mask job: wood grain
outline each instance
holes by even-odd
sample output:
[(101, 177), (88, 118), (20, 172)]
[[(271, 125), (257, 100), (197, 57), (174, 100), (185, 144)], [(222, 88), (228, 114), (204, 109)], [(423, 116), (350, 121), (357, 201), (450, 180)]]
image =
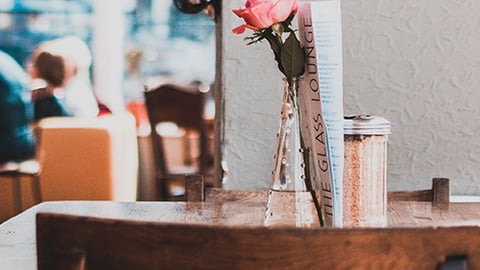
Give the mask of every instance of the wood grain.
[(268, 191), (260, 191), (238, 190), (230, 190), (218, 188), (207, 188), (205, 191), (205, 201), (210, 202), (218, 202), (218, 203), (231, 201), (242, 202), (248, 202), (264, 204), (266, 205), (268, 198)]
[[(186, 175), (185, 180), (186, 185), (185, 189), (189, 194), (186, 199), (188, 201), (193, 201), (226, 202), (230, 201), (266, 203), (268, 196), (268, 191), (213, 188), (207, 187), (203, 184), (203, 176), (196, 174), (192, 174), (190, 175)], [(410, 201), (431, 202), (437, 207), (448, 208), (450, 197), (449, 178), (432, 178), (432, 188), (423, 190), (397, 191), (388, 192), (387, 197), (387, 201)]]
[[(41, 212), (56, 213), (146, 222), (178, 223), (204, 225), (253, 227), (262, 226), (266, 207), (264, 202), (251, 202), (237, 201), (220, 203), (212, 202), (120, 202), (103, 201), (58, 201), (54, 202), (44, 202), (33, 207), (0, 225), (0, 269), (31, 270), (37, 269), (36, 254), (35, 216)], [(388, 228), (424, 228), (468, 226), (480, 226), (480, 203), (450, 203), (447, 209), (434, 207), (431, 202), (406, 201), (393, 201), (388, 203)]]
[(179, 224), (108, 219), (44, 213), (37, 216), (37, 248), (39, 270), (70, 266), (62, 269), (80, 269), (83, 264), (89, 269), (269, 269), (355, 269), (426, 270), (441, 269), (449, 257), (463, 258), (469, 269), (480, 269), (480, 228), (476, 226), (466, 227), (421, 228), (317, 229), (278, 228), (211, 225)]

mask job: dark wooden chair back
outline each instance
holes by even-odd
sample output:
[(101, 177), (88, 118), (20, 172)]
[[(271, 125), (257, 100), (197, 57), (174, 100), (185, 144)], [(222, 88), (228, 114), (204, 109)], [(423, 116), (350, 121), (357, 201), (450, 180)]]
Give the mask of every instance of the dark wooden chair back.
[(396, 191), (388, 192), (388, 201), (431, 201), (435, 206), (442, 207), (447, 206), (450, 201), (450, 180), (447, 178), (443, 178), (437, 177), (432, 179), (432, 188), (430, 189), (419, 190), (403, 191)]
[[(151, 134), (156, 173), (156, 178), (160, 189), (161, 199), (168, 199), (168, 181), (180, 177), (175, 173), (169, 171), (167, 166), (166, 159), (167, 154), (164, 150), (164, 145), (162, 141), (162, 137), (156, 134), (156, 127), (158, 123), (165, 122), (174, 122), (178, 126), (188, 131), (195, 131), (199, 136), (200, 153), (198, 173), (207, 174), (209, 163), (208, 140), (207, 129), (204, 118), (204, 110), (208, 95), (200, 91), (200, 87), (196, 85), (180, 85), (168, 83), (150, 89), (146, 89), (144, 93), (147, 112), (151, 128)], [(184, 173), (179, 172), (182, 178)]]
[(178, 224), (72, 216), (58, 214), (38, 213), (37, 218), (37, 257), (39, 270), (64, 269), (196, 269), (329, 269), (350, 269), (391, 270), (480, 269), (480, 228), (476, 226), (467, 227), (377, 228), (347, 229), (300, 229), (280, 227), (241, 226)]
[[(238, 201), (261, 202), (266, 202), (268, 197), (268, 192), (256, 190), (239, 190), (216, 188), (209, 188), (204, 186), (204, 179), (202, 175), (194, 174), (186, 175), (185, 185), (186, 183), (186, 201), (211, 201), (215, 202)], [(432, 188), (423, 190), (399, 191), (394, 191), (388, 192), (387, 199), (390, 201), (429, 201), (436, 206), (441, 207), (448, 207), (450, 199), (450, 187), (448, 178), (432, 178)]]

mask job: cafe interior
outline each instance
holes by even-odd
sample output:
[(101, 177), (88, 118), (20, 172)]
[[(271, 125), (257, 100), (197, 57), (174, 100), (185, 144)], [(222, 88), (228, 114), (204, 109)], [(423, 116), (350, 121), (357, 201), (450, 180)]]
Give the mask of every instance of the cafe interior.
[[(478, 66), (480, 37), (477, 33), (480, 4), (472, 0), (411, 2), (316, 0), (99, 0), (9, 0), (0, 2), (0, 51), (6, 52), (25, 68), (36, 46), (44, 41), (72, 35), (84, 41), (92, 55), (88, 72), (97, 101), (108, 110), (92, 118), (48, 117), (32, 125), (36, 139), (36, 155), (32, 160), (13, 160), (0, 165), (0, 269), (254, 269), (480, 269), (480, 173), (478, 169), (480, 143), (475, 139), (480, 127), (474, 117), (478, 112)], [(305, 55), (301, 76), (292, 81), (282, 65), (286, 56), (278, 57), (270, 35), (297, 35)], [(268, 2), (276, 9), (278, 2), (295, 4), (280, 32), (255, 29), (255, 10), (250, 7)], [(241, 34), (234, 32), (244, 22), (247, 26)], [(310, 33), (316, 43), (309, 48)], [(286, 127), (290, 121), (298, 124)]]

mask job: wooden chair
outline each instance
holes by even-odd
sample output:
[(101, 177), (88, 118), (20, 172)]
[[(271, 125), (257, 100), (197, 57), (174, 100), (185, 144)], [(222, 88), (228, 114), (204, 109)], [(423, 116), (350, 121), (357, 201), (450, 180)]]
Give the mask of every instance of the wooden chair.
[[(186, 186), (186, 201), (213, 201), (217, 202), (232, 201), (245, 201), (266, 202), (269, 194), (265, 191), (251, 190), (231, 190), (219, 188), (206, 188), (203, 183), (203, 175), (193, 174), (191, 175), (187, 175), (185, 180)], [(438, 207), (447, 207), (449, 202), (450, 191), (448, 178), (432, 178), (432, 189), (405, 191), (396, 191), (388, 192), (388, 200), (393, 201), (432, 201), (433, 204)]]
[[(208, 94), (201, 92), (199, 85), (178, 85), (169, 83), (160, 85), (150, 89), (146, 89), (144, 93), (146, 106), (151, 129), (151, 135), (155, 165), (156, 182), (158, 186), (160, 200), (174, 200), (175, 198), (172, 189), (175, 184), (183, 189), (184, 187), (184, 175), (190, 173), (200, 173), (206, 176), (210, 174), (208, 171), (211, 166), (209, 157), (207, 128), (203, 117)], [(165, 139), (156, 132), (157, 125), (163, 122), (173, 122), (179, 127), (184, 129), (188, 132), (196, 132), (199, 136), (199, 145), (200, 151), (198, 161), (198, 166), (183, 166), (179, 168), (169, 168), (166, 161), (169, 153), (165, 151)], [(181, 192), (179, 197), (183, 197), (184, 192)]]
[(19, 162), (13, 161), (2, 164), (0, 164), (0, 178), (7, 177), (12, 179), (13, 203), (15, 214), (17, 214), (23, 211), (22, 200), (21, 184), (22, 176), (26, 176), (31, 178), (32, 193), (36, 204), (42, 202), (42, 198), (39, 180), (40, 166), (39, 161), (35, 159), (20, 161)]
[(456, 227), (387, 228), (325, 229), (305, 229), (278, 227), (178, 224), (72, 216), (59, 214), (39, 213), (37, 217), (37, 257), (39, 270), (54, 269), (126, 269), (257, 269), (326, 269), (337, 270), (350, 269), (391, 270), (480, 269), (480, 226)]
[(133, 201), (137, 199), (138, 168), (138, 143), (134, 117), (129, 113), (118, 113), (114, 114), (107, 114), (93, 118), (61, 117), (52, 117), (44, 118), (36, 124), (39, 145), (37, 152), (42, 153), (42, 171), (40, 177), (43, 198), (48, 201), (57, 200), (110, 200)]
[(0, 165), (0, 178), (10, 178), (12, 181), (12, 196), (14, 213), (19, 214), (24, 210), (21, 183), (23, 177), (30, 178), (31, 189), (34, 204), (37, 204), (43, 201), (43, 199), (40, 182), (40, 174), (42, 170), (42, 166), (44, 161), (44, 155), (42, 148), (41, 135), (37, 126), (34, 124), (33, 133), (36, 138), (36, 153), (34, 158), (18, 161), (11, 161), (1, 164)]

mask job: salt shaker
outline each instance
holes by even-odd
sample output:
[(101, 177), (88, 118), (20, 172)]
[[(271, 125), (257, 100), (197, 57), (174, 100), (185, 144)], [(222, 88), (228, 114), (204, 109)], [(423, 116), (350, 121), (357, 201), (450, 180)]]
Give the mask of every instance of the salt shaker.
[(391, 126), (389, 121), (381, 117), (372, 115), (353, 115), (344, 117), (344, 166), (343, 189), (343, 223), (344, 227), (383, 227), (387, 225), (387, 149), (388, 136), (391, 132)]

